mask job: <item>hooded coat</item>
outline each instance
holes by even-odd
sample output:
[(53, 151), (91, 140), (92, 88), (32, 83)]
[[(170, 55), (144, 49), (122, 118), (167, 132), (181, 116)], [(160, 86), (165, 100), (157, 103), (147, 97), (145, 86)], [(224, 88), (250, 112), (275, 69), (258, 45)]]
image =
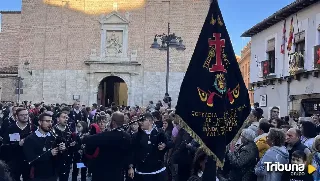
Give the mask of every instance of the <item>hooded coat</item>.
[(265, 154), (258, 163), (255, 169), (255, 172), (258, 178), (258, 181), (281, 181), (281, 178), (282, 172), (274, 172), (268, 171), (267, 173), (267, 170), (265, 162), (271, 162), (273, 163), (278, 162), (281, 164), (288, 164), (289, 162), (289, 154), (285, 147), (284, 146), (278, 147), (279, 146), (274, 146), (267, 150)]
[(320, 150), (316, 147), (318, 147), (319, 144), (320, 146), (320, 135), (319, 135), (314, 138), (314, 142), (312, 146), (312, 152), (309, 157), (308, 160), (308, 164), (311, 164), (316, 168), (318, 169), (313, 173), (313, 175), (314, 180), (320, 180)]

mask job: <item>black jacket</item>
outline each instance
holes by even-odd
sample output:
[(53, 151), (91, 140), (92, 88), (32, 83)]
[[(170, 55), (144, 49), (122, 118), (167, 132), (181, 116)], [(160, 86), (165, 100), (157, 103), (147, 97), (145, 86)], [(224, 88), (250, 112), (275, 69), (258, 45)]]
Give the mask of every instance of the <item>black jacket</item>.
[(87, 148), (92, 148), (94, 149), (98, 147), (100, 151), (98, 157), (92, 161), (91, 169), (92, 171), (92, 181), (124, 181), (124, 175), (123, 170), (126, 169), (127, 171), (130, 161), (131, 163), (131, 155), (127, 153), (132, 153), (131, 148), (130, 135), (123, 131), (107, 131), (109, 132), (104, 132), (91, 136), (87, 136), (83, 138), (82, 143), (86, 145)]
[(312, 181), (314, 180), (312, 175), (307, 173), (309, 172), (307, 171), (306, 169), (304, 173), (291, 173), (290, 180), (291, 181)]
[(172, 155), (173, 161), (175, 164), (186, 164), (191, 165), (193, 159), (189, 153), (189, 151), (186, 146), (189, 143), (193, 140), (191, 136), (183, 129), (181, 128), (179, 131), (177, 136), (175, 140), (174, 146), (172, 151)]
[[(291, 149), (292, 150), (288, 150), (289, 154), (289, 163), (291, 163), (292, 156), (293, 152), (299, 150), (305, 152), (303, 151), (307, 148), (309, 148), (300, 142), (302, 141), (297, 141), (299, 142), (295, 143)], [(284, 171), (281, 177), (281, 181), (290, 181), (290, 177), (291, 173), (289, 172)]]
[(83, 111), (79, 111), (79, 113), (76, 112), (72, 109), (69, 114), (68, 124), (72, 132), (75, 132), (76, 130), (76, 125), (79, 121), (83, 121), (87, 122), (87, 118), (85, 114), (84, 115)]
[(35, 133), (30, 134), (25, 140), (23, 147), (23, 150), (27, 161), (32, 163), (30, 164), (32, 168), (32, 174), (34, 178), (45, 179), (54, 177), (56, 175), (55, 164), (55, 158), (52, 154), (50, 150), (52, 147), (54, 141), (54, 137), (52, 136), (48, 136), (44, 138), (42, 137), (38, 137)]
[(8, 117), (4, 118), (2, 123), (1, 125), (0, 132), (0, 136), (3, 137), (4, 137), (4, 135), (6, 132), (8, 128), (11, 124), (15, 123), (15, 119), (14, 121), (13, 117)]
[(12, 124), (7, 128), (3, 138), (3, 144), (1, 147), (1, 152), (2, 156), (4, 156), (6, 161), (10, 162), (12, 161), (17, 163), (15, 164), (20, 164), (25, 158), (23, 151), (23, 147), (19, 145), (19, 141), (10, 141), (10, 134), (14, 134), (17, 133), (20, 135), (20, 140), (24, 139), (29, 135), (32, 133), (32, 127), (29, 123), (22, 131), (15, 123), (13, 124)]
[(58, 172), (63, 173), (68, 173), (69, 169), (70, 169), (70, 165), (72, 162), (72, 155), (75, 149), (75, 146), (70, 146), (70, 144), (74, 141), (76, 141), (69, 127), (68, 127), (63, 131), (62, 131), (56, 127), (53, 128), (57, 136), (55, 147), (58, 147), (58, 143), (59, 145), (61, 142), (65, 143), (66, 149), (58, 154), (57, 157), (57, 168)]
[(164, 155), (168, 148), (168, 147), (160, 151), (157, 146), (161, 143), (165, 143), (166, 145), (170, 144), (167, 140), (165, 133), (161, 130), (155, 128), (150, 132), (152, 133), (148, 134), (144, 131), (143, 130), (139, 130), (134, 136), (132, 143), (133, 147), (134, 161), (134, 165), (137, 171), (140, 172), (145, 173), (149, 173), (157, 171), (163, 168), (164, 166)]

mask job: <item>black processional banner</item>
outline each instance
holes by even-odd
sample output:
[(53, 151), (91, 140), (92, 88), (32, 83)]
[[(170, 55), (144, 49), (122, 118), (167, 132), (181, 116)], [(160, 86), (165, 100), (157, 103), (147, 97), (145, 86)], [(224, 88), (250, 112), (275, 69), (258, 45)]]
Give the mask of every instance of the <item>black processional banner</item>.
[(251, 109), (248, 92), (243, 80), (233, 49), (217, 0), (212, 1), (209, 11), (203, 26), (196, 46), (180, 89), (176, 110), (177, 119), (179, 119), (181, 125), (204, 149), (204, 150), (216, 160), (218, 166), (223, 166), (226, 149), (226, 147), (232, 140), (241, 128), (244, 122), (250, 113)]

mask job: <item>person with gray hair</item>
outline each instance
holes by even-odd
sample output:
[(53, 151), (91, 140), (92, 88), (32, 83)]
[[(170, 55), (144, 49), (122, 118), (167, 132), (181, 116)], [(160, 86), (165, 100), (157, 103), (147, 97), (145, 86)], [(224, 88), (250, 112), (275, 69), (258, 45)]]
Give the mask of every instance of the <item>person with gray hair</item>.
[(259, 127), (254, 124), (251, 125), (247, 128), (249, 129), (253, 131), (254, 131), (255, 135), (254, 134), (255, 139), (258, 135), (257, 134), (258, 128)]
[(235, 148), (231, 146), (230, 149), (229, 153), (227, 155), (227, 159), (229, 160), (231, 168), (231, 169), (228, 175), (227, 173), (227, 178), (223, 178), (220, 174), (218, 178), (221, 181), (232, 181), (236, 180), (249, 181), (256, 180), (256, 177), (254, 173), (254, 169), (256, 164), (259, 157), (259, 154), (258, 149), (254, 141), (256, 133), (251, 129), (243, 129), (243, 130), (240, 136), (241, 141), (241, 145), (239, 147)]
[(250, 141), (254, 141), (254, 140), (256, 136), (256, 130), (258, 129), (254, 130), (254, 126), (249, 126), (248, 129), (244, 129), (242, 132), (241, 137), (241, 141), (243, 145), (244, 143), (243, 141), (247, 142)]
[(282, 181), (282, 174), (286, 172), (277, 172), (273, 171), (269, 172), (267, 171), (265, 163), (268, 162), (276, 163), (277, 162), (281, 164), (288, 164), (289, 162), (289, 154), (285, 146), (285, 133), (280, 129), (275, 128), (271, 128), (269, 131), (267, 138), (267, 143), (268, 143), (270, 147), (263, 156), (256, 166), (255, 171), (255, 172), (258, 177), (258, 181)]

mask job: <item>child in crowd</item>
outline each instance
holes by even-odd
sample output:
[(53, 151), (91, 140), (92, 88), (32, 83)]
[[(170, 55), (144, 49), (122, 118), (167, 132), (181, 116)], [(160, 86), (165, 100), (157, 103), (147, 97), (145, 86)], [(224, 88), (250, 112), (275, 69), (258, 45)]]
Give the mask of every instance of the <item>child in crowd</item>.
[(298, 150), (293, 152), (291, 162), (293, 164), (303, 164), (305, 165), (305, 169), (304, 172), (300, 173), (301, 172), (291, 172), (290, 181), (313, 181), (313, 176), (310, 174), (308, 174), (308, 165), (306, 164), (307, 162), (307, 158), (306, 154), (302, 151), (300, 150)]

